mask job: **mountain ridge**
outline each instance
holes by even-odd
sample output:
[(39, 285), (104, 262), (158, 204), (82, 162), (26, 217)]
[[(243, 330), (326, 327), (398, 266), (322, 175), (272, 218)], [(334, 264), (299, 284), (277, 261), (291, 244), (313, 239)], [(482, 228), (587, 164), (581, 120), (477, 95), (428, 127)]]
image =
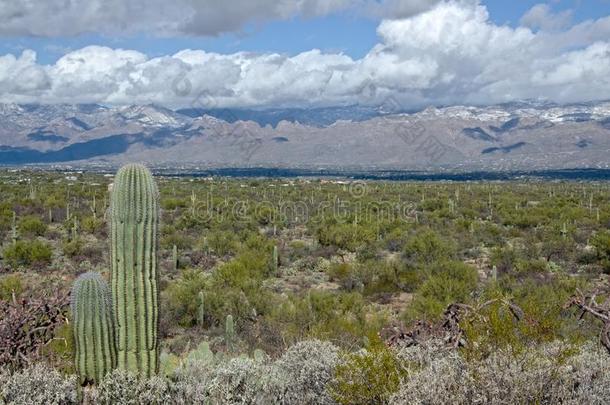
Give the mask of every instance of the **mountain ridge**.
[(435, 170), (448, 168), (482, 170), (593, 168), (608, 167), (607, 153), (610, 149), (610, 101), (562, 105), (533, 101), (482, 107), (468, 106), (430, 107), (418, 112), (387, 113), (380, 107), (349, 106), (307, 109), (237, 110), (174, 110), (154, 105), (108, 107), (100, 105), (36, 105), (0, 104), (0, 164), (9, 165), (79, 162), (83, 164), (112, 164), (130, 160), (142, 161), (152, 165), (202, 165), (208, 167), (253, 167), (336, 168), (357, 166), (374, 168)]

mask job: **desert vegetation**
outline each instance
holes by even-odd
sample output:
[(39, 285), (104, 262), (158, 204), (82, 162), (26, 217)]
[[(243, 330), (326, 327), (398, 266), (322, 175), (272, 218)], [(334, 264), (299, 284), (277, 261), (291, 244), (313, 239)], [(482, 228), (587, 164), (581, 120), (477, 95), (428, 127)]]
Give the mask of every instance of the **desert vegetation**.
[(610, 191), (604, 182), (547, 182), (532, 180), (501, 182), (373, 182), (302, 179), (236, 179), (151, 176), (142, 166), (130, 165), (113, 175), (18, 170), (0, 172), (0, 403), (31, 404), (113, 403), (130, 404), (201, 403), (224, 404), (421, 404), (608, 403), (610, 399), (610, 307), (606, 304), (610, 266)]

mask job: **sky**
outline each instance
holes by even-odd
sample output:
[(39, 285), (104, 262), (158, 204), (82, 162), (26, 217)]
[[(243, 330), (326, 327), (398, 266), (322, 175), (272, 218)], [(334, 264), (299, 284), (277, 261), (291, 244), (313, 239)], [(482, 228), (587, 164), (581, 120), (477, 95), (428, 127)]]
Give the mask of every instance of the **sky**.
[(610, 0), (359, 0), (56, 0), (0, 0), (0, 102), (39, 103), (159, 104), (169, 107), (302, 107), (357, 104), (376, 105), (391, 102), (405, 109), (419, 108), (431, 105), (490, 104), (527, 99), (573, 102), (610, 99)]

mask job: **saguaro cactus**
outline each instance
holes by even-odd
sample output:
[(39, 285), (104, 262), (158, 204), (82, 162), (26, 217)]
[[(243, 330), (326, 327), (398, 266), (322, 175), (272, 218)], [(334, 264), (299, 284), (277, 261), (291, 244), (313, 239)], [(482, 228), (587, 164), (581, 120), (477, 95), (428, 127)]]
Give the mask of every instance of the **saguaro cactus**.
[(76, 350), (75, 365), (82, 385), (89, 383), (99, 383), (107, 373), (116, 367), (116, 347), (110, 287), (99, 273), (90, 272), (82, 275), (75, 281), (72, 292), (71, 300), (71, 306), (73, 317), (73, 328)]
[(276, 274), (278, 273), (279, 263), (280, 263), (279, 259), (279, 255), (277, 246), (275, 246), (273, 247), (272, 258), (272, 266), (274, 274)]
[(225, 325), (225, 340), (227, 345), (231, 351), (233, 350), (233, 346), (235, 333), (234, 326), (233, 316), (229, 314), (226, 318)]
[(197, 319), (197, 323), (198, 325), (202, 325), (204, 324), (205, 316), (205, 308), (204, 304), (205, 304), (203, 291), (200, 291), (198, 295), (198, 302)]
[(158, 329), (158, 278), (157, 237), (159, 217), (159, 199), (158, 190), (150, 171), (141, 165), (130, 164), (121, 168), (116, 176), (111, 196), (110, 208), (111, 248), (112, 272), (111, 283), (117, 333), (118, 368), (138, 372), (144, 376), (150, 376), (158, 372), (159, 362)]
[(172, 254), (172, 263), (173, 269), (175, 272), (178, 268), (179, 267), (178, 250), (176, 245), (173, 245)]

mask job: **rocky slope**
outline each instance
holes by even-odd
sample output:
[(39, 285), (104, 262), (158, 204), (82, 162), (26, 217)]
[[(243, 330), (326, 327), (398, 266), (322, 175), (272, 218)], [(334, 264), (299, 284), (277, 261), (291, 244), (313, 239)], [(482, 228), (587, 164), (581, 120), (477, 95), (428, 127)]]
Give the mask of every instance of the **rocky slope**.
[(271, 110), (267, 111), (219, 110), (214, 111), (192, 110), (174, 111), (153, 105), (141, 106), (107, 107), (96, 105), (30, 105), (0, 104), (0, 164), (9, 165), (43, 163), (118, 164), (125, 161), (142, 161), (155, 166), (330, 168), (433, 170), (443, 168), (469, 170), (607, 168), (610, 163), (610, 101), (563, 106), (545, 103), (524, 102), (485, 107), (463, 107), (431, 108), (412, 114), (383, 114), (380, 109), (349, 107), (307, 110)]

